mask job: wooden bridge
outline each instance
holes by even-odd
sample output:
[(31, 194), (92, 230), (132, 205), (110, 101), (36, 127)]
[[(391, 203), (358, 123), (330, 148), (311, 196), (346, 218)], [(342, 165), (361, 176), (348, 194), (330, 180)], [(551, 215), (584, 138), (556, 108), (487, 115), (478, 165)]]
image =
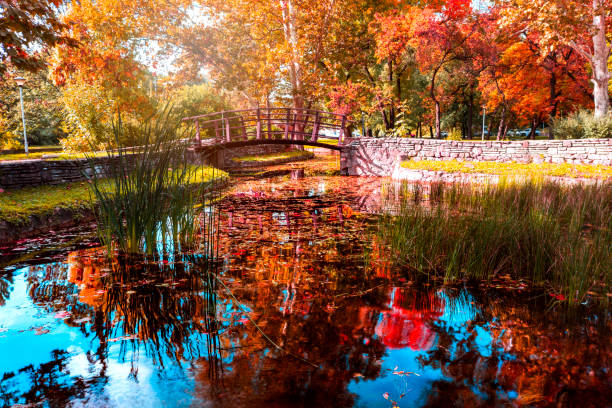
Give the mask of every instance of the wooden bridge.
[[(345, 140), (350, 136), (347, 129), (348, 123), (346, 115), (323, 111), (307, 109), (283, 108), (257, 108), (253, 109), (225, 111), (184, 118), (183, 121), (192, 122), (195, 128), (194, 150), (202, 152), (209, 152), (221, 149), (227, 149), (245, 146), (264, 144), (277, 144), (320, 147), (335, 150), (342, 150)], [(337, 139), (339, 143), (322, 143), (321, 138), (330, 139)]]

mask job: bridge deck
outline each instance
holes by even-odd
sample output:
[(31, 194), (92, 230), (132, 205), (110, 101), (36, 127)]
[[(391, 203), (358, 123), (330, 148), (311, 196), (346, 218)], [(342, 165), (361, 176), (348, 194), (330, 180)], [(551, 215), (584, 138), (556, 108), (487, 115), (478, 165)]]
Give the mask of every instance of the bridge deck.
[[(209, 150), (215, 147), (229, 148), (260, 144), (278, 144), (315, 146), (335, 150), (341, 150), (344, 141), (348, 136), (346, 115), (323, 111), (305, 109), (283, 108), (259, 108), (251, 109), (216, 112), (182, 119), (193, 122), (195, 128), (194, 149), (199, 150)], [(322, 143), (318, 140), (325, 137), (338, 138), (338, 145)]]

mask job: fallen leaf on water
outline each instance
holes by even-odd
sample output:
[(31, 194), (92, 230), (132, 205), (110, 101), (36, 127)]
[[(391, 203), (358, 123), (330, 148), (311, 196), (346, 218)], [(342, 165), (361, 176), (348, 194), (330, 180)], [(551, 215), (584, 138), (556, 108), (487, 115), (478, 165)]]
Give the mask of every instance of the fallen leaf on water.
[(72, 315), (71, 314), (71, 313), (67, 311), (59, 311), (61, 312), (57, 312), (54, 317), (58, 319), (64, 319)]

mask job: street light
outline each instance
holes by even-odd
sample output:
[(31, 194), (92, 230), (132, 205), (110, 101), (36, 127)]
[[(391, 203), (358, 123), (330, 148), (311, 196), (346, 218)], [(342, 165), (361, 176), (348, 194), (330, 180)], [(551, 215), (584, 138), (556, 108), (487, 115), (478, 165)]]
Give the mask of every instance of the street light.
[(485, 139), (485, 129), (486, 111), (486, 106), (483, 105), (483, 118), (482, 129), (482, 133), (481, 138), (483, 142)]
[(18, 77), (14, 79), (17, 85), (18, 85), (19, 89), (21, 108), (23, 128), (24, 145), (26, 157), (28, 157), (28, 145), (26, 127), (25, 115), (24, 111), (23, 100), (23, 93), (22, 89), (26, 82), (26, 79), (22, 77)]

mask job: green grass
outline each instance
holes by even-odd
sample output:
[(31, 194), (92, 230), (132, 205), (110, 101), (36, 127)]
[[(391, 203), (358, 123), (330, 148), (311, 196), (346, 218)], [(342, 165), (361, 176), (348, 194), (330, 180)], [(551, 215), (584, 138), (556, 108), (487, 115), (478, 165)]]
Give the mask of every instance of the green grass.
[[(59, 145), (41, 145), (39, 146), (29, 146), (29, 152), (37, 152), (41, 150), (49, 151), (53, 150), (54, 151), (61, 152), (63, 148)], [(15, 150), (19, 150), (20, 149), (8, 149), (4, 150), (0, 149), (0, 155), (4, 154), (6, 152)], [(22, 152), (25, 149), (21, 148)]]
[(562, 186), (555, 183), (524, 182), (511, 184), (503, 181), (496, 186), (450, 185), (435, 183), (430, 185), (429, 200), (425, 202), (422, 185), (403, 185), (405, 194), (397, 216), (387, 216), (381, 221), (378, 238), (392, 249), (391, 257), (408, 273), (453, 283), (468, 280), (484, 281), (505, 276), (515, 280), (526, 279), (536, 286), (546, 287), (557, 300), (567, 300), (571, 303), (581, 303), (589, 298), (608, 304), (612, 285), (612, 182), (595, 185)]
[(106, 157), (107, 153), (103, 152), (89, 153), (78, 153), (44, 152), (30, 152), (28, 156), (26, 157), (25, 153), (13, 154), (0, 155), (0, 161), (30, 160), (34, 159), (55, 160), (65, 160), (84, 159), (88, 157)]
[[(31, 216), (44, 216), (52, 214), (56, 208), (80, 211), (81, 210), (92, 210), (92, 203), (90, 199), (90, 185), (86, 182), (75, 182), (66, 184), (41, 186), (8, 191), (0, 192), (0, 220), (18, 225), (26, 223)], [(213, 168), (207, 167), (200, 171), (194, 171), (190, 183), (195, 185), (211, 180), (213, 173)], [(214, 169), (215, 175), (220, 178), (228, 178), (227, 173)]]
[(607, 179), (612, 177), (612, 167), (608, 166), (598, 165), (538, 163), (530, 163), (526, 164), (513, 162), (502, 163), (494, 162), (476, 162), (451, 160), (437, 161), (429, 161), (425, 160), (417, 161), (409, 160), (401, 163), (402, 168), (417, 170), (442, 171), (450, 173), (477, 173), (488, 174), (512, 177), (527, 177), (540, 176), (559, 177), (588, 178)]
[(249, 156), (245, 156), (232, 158), (232, 161), (239, 162), (264, 162), (273, 161), (281, 159), (298, 158), (309, 158), (313, 157), (313, 153), (303, 150), (293, 150), (285, 152), (268, 154), (264, 155)]
[(339, 139), (333, 139), (319, 138), (317, 141), (317, 142), (325, 144), (334, 145), (338, 145), (339, 141)]

